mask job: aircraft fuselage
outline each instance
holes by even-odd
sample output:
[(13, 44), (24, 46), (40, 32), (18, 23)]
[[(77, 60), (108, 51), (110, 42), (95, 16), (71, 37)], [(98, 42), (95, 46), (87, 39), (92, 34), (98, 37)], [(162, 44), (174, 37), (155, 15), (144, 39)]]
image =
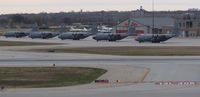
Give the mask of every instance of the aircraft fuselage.
[(63, 40), (69, 39), (73, 40), (77, 40), (84, 39), (90, 36), (92, 34), (90, 34), (86, 32), (65, 32), (67, 33), (63, 33), (57, 37)]
[(158, 43), (166, 41), (176, 36), (172, 34), (142, 34), (144, 35), (139, 35), (139, 36), (135, 38), (135, 40), (141, 43), (143, 42), (147, 42)]

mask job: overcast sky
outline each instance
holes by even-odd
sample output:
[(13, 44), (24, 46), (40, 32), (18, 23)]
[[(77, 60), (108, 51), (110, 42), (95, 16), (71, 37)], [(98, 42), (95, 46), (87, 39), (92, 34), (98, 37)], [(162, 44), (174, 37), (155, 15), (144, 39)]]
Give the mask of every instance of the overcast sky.
[[(81, 11), (79, 10), (83, 9), (83, 11), (88, 11), (113, 10), (117, 10), (126, 11), (138, 9), (142, 5), (144, 9), (151, 10), (152, 8), (152, 0), (0, 0), (0, 14), (11, 13), (30, 13), (49, 12), (72, 11), (72, 10), (77, 11)], [(200, 8), (200, 0), (155, 0), (155, 9), (158, 10), (185, 10), (189, 8)]]

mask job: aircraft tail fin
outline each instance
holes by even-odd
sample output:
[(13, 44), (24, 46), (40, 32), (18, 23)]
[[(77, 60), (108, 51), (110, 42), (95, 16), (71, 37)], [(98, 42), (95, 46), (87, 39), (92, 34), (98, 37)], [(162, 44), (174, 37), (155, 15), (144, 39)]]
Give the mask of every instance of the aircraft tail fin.
[(60, 29), (59, 32), (62, 33), (66, 31), (65, 28), (65, 24), (64, 23), (60, 25)]
[(93, 34), (94, 34), (98, 33), (98, 29), (96, 24), (94, 24), (93, 23), (92, 28), (90, 32)]
[(135, 30), (135, 26), (134, 26), (132, 21), (130, 19), (128, 22), (128, 30), (127, 34), (129, 35), (133, 35), (134, 34), (136, 29)]
[(32, 28), (31, 32), (34, 32), (39, 31), (38, 25), (39, 24), (35, 23), (32, 25)]

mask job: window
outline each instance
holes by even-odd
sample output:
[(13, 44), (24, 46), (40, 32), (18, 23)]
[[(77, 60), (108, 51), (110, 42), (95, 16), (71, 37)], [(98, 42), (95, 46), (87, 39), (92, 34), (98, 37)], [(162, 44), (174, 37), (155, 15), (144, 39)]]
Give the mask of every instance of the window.
[(180, 22), (179, 25), (180, 29), (182, 26)]
[(191, 20), (189, 27), (192, 28), (193, 26), (193, 22)]
[(186, 21), (186, 28), (192, 28), (193, 26), (193, 22), (192, 21), (188, 21), (187, 23)]

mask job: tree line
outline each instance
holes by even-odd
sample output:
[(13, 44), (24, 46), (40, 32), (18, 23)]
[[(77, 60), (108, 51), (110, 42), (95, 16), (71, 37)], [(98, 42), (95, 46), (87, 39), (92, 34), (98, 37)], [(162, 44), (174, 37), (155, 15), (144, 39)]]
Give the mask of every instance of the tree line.
[(131, 14), (131, 12), (129, 11), (121, 11), (123, 12), (115, 11), (99, 11), (97, 12), (68, 12), (52, 13), (48, 13), (44, 12), (36, 14), (12, 14), (0, 15), (0, 25), (1, 27), (5, 27), (10, 26), (10, 27), (17, 26), (25, 26), (29, 24), (37, 23), (40, 26), (44, 26), (42, 25), (49, 26), (54, 26), (59, 25), (63, 23), (67, 25), (70, 25), (74, 23), (79, 23), (87, 25), (90, 25), (94, 23), (99, 24), (111, 26), (116, 25), (118, 22), (123, 21), (129, 18)]

